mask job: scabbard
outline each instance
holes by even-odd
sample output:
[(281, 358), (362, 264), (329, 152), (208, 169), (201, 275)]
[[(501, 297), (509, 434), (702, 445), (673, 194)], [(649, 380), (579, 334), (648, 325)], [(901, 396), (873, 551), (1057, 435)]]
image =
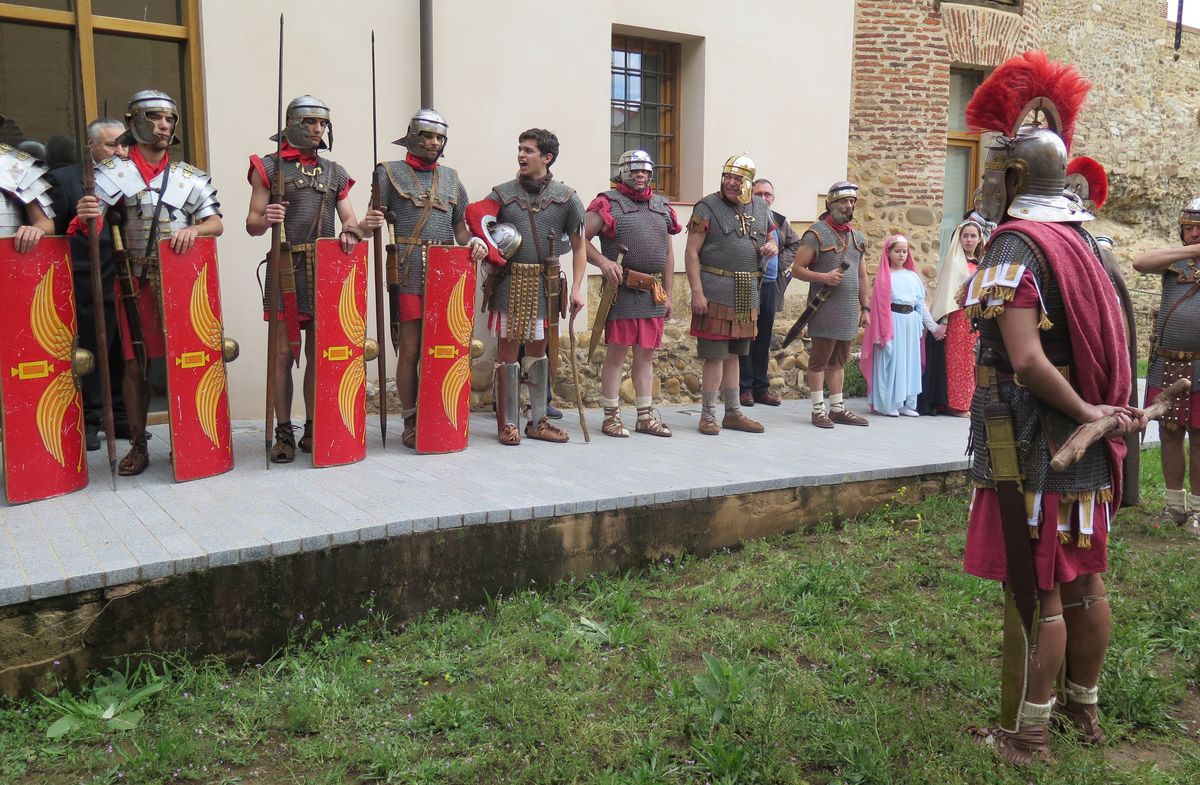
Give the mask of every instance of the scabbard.
[(547, 355), (549, 359), (549, 371), (551, 380), (556, 378), (559, 366), (559, 348), (560, 344), (559, 329), (561, 302), (560, 268), (558, 264), (549, 264), (544, 267), (544, 279), (547, 295), (547, 321), (546, 325)]
[(399, 295), (400, 291), (399, 270), (396, 245), (393, 241), (386, 246), (386, 275), (389, 309), (390, 337), (394, 352), (398, 354), (400, 317), (399, 310)]
[(824, 299), (815, 300), (808, 305), (799, 318), (795, 321), (786, 334), (780, 346), (785, 348), (799, 336), (806, 325), (817, 311)]
[(586, 357), (589, 363), (598, 346), (612, 305), (618, 292), (618, 286), (605, 279), (602, 285), (601, 297), (596, 311)]
[(148, 358), (145, 345), (143, 328), (137, 306), (138, 284), (127, 253), (123, 251), (113, 251), (113, 260), (118, 273), (120, 288), (120, 294), (125, 314), (125, 322), (137, 363), (143, 379), (147, 379), (148, 369)]

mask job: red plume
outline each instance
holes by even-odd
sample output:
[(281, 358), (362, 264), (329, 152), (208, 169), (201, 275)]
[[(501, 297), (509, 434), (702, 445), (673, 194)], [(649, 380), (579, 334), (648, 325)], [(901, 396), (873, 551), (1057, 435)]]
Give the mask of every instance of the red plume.
[(966, 108), (965, 114), (968, 127), (975, 132), (995, 132), (1011, 136), (1029, 102), (1043, 97), (1057, 109), (1062, 127), (1057, 130), (1069, 151), (1074, 131), (1076, 118), (1091, 85), (1071, 64), (1051, 62), (1043, 51), (1028, 51), (1003, 63), (977, 88)]
[(1088, 198), (1095, 203), (1095, 210), (1100, 210), (1106, 200), (1108, 193), (1108, 179), (1104, 167), (1098, 162), (1091, 158), (1081, 156), (1070, 160), (1066, 169), (1066, 175), (1079, 174), (1085, 179), (1088, 185)]

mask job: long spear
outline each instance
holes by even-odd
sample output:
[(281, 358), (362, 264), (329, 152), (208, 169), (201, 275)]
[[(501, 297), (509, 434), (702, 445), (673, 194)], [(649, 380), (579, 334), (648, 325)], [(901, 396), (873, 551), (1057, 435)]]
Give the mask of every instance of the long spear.
[[(378, 393), (380, 426), (383, 445), (386, 449), (387, 419), (387, 368), (386, 364), (387, 354), (384, 350), (384, 285), (383, 281), (384, 259), (384, 252), (382, 226), (373, 230), (375, 302), (377, 340), (380, 348), (377, 359), (379, 383)], [(376, 99), (376, 79), (375, 34), (372, 29), (371, 38), (372, 89), (372, 117), (373, 151), (376, 158), (375, 170), (376, 174), (380, 165), (378, 158), (377, 108)], [(382, 210), (381, 196), (377, 177), (373, 176), (372, 187), (372, 209)]]
[[(105, 313), (99, 243), (99, 220), (91, 217), (88, 221), (88, 234), (91, 284), (95, 331), (97, 337), (96, 356), (99, 367), (102, 408), (102, 425), (105, 432), (112, 487), (116, 491), (117, 473), (116, 444), (108, 347), (108, 337)], [(94, 163), (89, 152), (84, 157), (81, 167), (84, 196), (95, 196), (94, 177)]]
[[(280, 313), (282, 300), (280, 289), (281, 285), (280, 256), (282, 240), (282, 223), (276, 223), (271, 226), (271, 249), (268, 274), (268, 278), (271, 295), (269, 303), (265, 424), (265, 446), (266, 468), (270, 469), (274, 422), (275, 374), (278, 351), (277, 345)], [(281, 148), (283, 137), (283, 78), (284, 56), (284, 17), (281, 13), (279, 21), (279, 37), (277, 95), (277, 124), (276, 177), (271, 186), (271, 204), (282, 203), (283, 192)]]

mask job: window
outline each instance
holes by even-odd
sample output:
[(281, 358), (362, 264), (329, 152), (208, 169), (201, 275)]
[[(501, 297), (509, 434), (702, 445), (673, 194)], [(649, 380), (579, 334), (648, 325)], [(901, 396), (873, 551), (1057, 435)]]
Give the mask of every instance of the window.
[(972, 206), (974, 193), (979, 182), (980, 143), (978, 134), (968, 132), (965, 119), (965, 108), (975, 90), (982, 83), (983, 73), (976, 71), (952, 68), (950, 78), (950, 93), (948, 103), (947, 132), (947, 148), (944, 183), (943, 213), (940, 231), (942, 253), (946, 251), (951, 235), (963, 216)]
[(0, 129), (0, 141), (13, 145), (30, 140), (46, 144), (48, 162), (53, 166), (77, 161), (83, 152), (83, 132), (87, 121), (104, 115), (122, 119), (129, 96), (145, 87), (163, 90), (179, 101), (182, 116), (179, 134), (184, 140), (183, 158), (207, 168), (199, 37), (198, 0), (47, 0), (0, 3), (0, 75), (0, 106), (7, 119)]
[(647, 151), (655, 161), (656, 190), (669, 198), (677, 199), (679, 194), (678, 102), (679, 88), (679, 44), (615, 35), (612, 45), (611, 134), (610, 148), (612, 172), (615, 176), (618, 158), (625, 150), (640, 149)]
[[(1183, 22), (1184, 26), (1196, 29), (1200, 29), (1200, 4), (1193, 0), (1183, 0)], [(1178, 19), (1178, 13), (1180, 0), (1166, 0), (1166, 11), (1165, 18), (1174, 25)]]

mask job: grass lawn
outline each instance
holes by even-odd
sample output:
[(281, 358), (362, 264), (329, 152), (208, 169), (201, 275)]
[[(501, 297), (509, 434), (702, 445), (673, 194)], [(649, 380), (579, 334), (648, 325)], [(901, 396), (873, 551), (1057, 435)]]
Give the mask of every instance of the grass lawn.
[[(1101, 684), (1101, 712), (1111, 742), (1102, 750), (1081, 747), (1067, 734), (1053, 738), (1058, 763), (1018, 773), (969, 740), (964, 728), (996, 721), (1000, 588), (961, 572), (966, 496), (940, 497), (910, 506), (903, 498), (867, 517), (746, 545), (741, 550), (659, 564), (619, 576), (594, 577), (496, 599), (477, 611), (432, 614), (398, 628), (377, 614), (355, 629), (324, 629), (310, 621), (298, 622), (297, 642), (268, 662), (236, 670), (219, 663), (191, 666), (178, 656), (164, 656), (167, 678), (141, 673), (102, 679), (75, 699), (58, 697), (70, 718), (56, 725), (66, 735), (50, 740), (46, 732), (64, 713), (41, 701), (0, 702), (0, 781), (7, 783), (595, 783), (802, 783), (847, 785), (917, 783), (1200, 783), (1200, 544), (1149, 521), (1163, 500), (1156, 451), (1143, 454), (1143, 509), (1122, 514), (1110, 553), (1109, 589), (1117, 626)], [(123, 700), (107, 721), (85, 716), (103, 710), (105, 696)]]

